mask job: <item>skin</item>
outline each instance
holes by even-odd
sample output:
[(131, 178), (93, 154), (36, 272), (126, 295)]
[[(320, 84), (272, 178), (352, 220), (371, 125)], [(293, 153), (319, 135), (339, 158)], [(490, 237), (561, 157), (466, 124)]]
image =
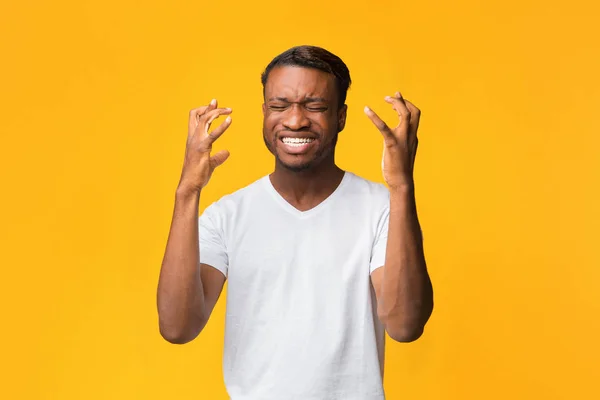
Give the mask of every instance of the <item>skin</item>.
[[(276, 190), (292, 205), (302, 211), (315, 207), (332, 193), (342, 180), (344, 173), (334, 162), (336, 137), (345, 127), (347, 107), (339, 102), (335, 79), (332, 75), (313, 69), (286, 66), (274, 68), (270, 73), (265, 89), (263, 136), (266, 146), (275, 157), (275, 166), (270, 178)], [(210, 179), (214, 170), (226, 160), (229, 154), (225, 150), (211, 156), (212, 143), (232, 124), (230, 118), (209, 133), (211, 124), (217, 116), (230, 114), (232, 110), (218, 107), (216, 101), (191, 111), (183, 170), (176, 193), (173, 217), (159, 279), (157, 296), (160, 333), (168, 342), (182, 344), (193, 340), (204, 328), (221, 293), (225, 280), (224, 275), (210, 266), (199, 263), (198, 208), (201, 192)], [(425, 262), (420, 228), (415, 205), (413, 171), (417, 142), (416, 136), (420, 114), (416, 107), (397, 94), (386, 99), (398, 113), (401, 122), (394, 128), (390, 128), (369, 108), (364, 111), (384, 137), (383, 174), (390, 191), (390, 218), (385, 265), (373, 272), (371, 279), (377, 297), (378, 315), (390, 337), (398, 342), (410, 342), (420, 337), (433, 308), (433, 293)], [(315, 138), (314, 142), (301, 154), (294, 154), (280, 141), (285, 136)]]
[(157, 294), (157, 304), (159, 320), (159, 330), (164, 339), (175, 344), (184, 344), (194, 339), (205, 326), (222, 291), (225, 279), (222, 273), (208, 265), (199, 263), (198, 212), (201, 192), (208, 182), (214, 170), (226, 160), (230, 154), (226, 151), (220, 151), (211, 157), (212, 144), (231, 125), (231, 119), (227, 118), (221, 125), (208, 134), (212, 121), (219, 116), (231, 114), (232, 110), (218, 107), (214, 99), (210, 104), (190, 111), (187, 141), (183, 168), (179, 184), (176, 190), (174, 212), (160, 273)]
[(399, 124), (391, 129), (370, 107), (365, 107), (365, 113), (381, 133), (384, 140), (382, 166), (383, 175), (390, 191), (390, 210), (387, 247), (384, 266), (374, 271), (371, 277), (378, 301), (378, 314), (390, 337), (399, 342), (412, 342), (420, 337), (433, 310), (433, 289), (427, 269), (423, 248), (422, 235), (416, 208), (414, 177), (413, 173), (418, 141), (417, 134), (421, 111), (397, 91), (394, 96), (386, 96), (385, 101), (390, 103), (399, 116)]
[[(332, 76), (319, 70), (294, 67), (280, 67), (272, 69), (265, 87), (265, 102), (263, 106), (263, 136), (266, 146), (275, 158), (274, 172), (270, 176), (271, 181), (278, 192), (292, 205), (302, 211), (315, 207), (333, 192), (342, 180), (344, 173), (334, 162), (335, 142), (339, 133), (345, 128), (347, 105), (338, 105), (338, 97), (335, 81)], [(297, 155), (288, 153), (280, 138), (285, 136), (308, 136), (316, 138), (310, 150), (304, 154)]]

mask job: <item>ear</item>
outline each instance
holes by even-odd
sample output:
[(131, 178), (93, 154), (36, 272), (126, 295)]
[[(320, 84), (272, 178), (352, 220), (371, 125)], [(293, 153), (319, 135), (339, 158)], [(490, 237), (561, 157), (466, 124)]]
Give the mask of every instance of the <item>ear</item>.
[(346, 121), (347, 113), (347, 106), (345, 103), (340, 109), (338, 112), (338, 132), (340, 132), (344, 129)]

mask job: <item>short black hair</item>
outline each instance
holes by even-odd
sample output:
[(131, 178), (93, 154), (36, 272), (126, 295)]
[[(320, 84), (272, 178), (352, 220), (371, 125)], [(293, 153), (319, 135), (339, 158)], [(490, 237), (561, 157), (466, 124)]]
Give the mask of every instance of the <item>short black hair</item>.
[(263, 97), (267, 80), (270, 72), (273, 68), (281, 66), (294, 66), (299, 67), (312, 68), (334, 75), (337, 85), (339, 104), (340, 107), (345, 104), (347, 92), (351, 84), (351, 79), (348, 67), (339, 57), (327, 50), (317, 46), (304, 45), (291, 48), (276, 56), (267, 66), (261, 76), (261, 80), (263, 87)]

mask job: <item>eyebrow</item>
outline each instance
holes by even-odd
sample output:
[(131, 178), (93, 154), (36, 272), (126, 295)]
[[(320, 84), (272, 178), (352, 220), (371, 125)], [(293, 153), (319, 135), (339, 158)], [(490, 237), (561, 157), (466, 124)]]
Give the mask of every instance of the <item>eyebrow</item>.
[[(324, 98), (320, 97), (308, 97), (301, 102), (301, 103), (318, 102), (326, 102), (328, 101)], [(268, 100), (269, 101), (277, 101), (290, 102), (287, 98), (283, 97), (273, 97)]]

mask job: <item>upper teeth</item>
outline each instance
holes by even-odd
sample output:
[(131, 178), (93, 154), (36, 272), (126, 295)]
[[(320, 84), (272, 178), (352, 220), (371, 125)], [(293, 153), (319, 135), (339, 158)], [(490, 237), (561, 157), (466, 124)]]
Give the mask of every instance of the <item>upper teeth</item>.
[(282, 141), (287, 144), (305, 144), (314, 141), (314, 139), (310, 138), (283, 138)]

